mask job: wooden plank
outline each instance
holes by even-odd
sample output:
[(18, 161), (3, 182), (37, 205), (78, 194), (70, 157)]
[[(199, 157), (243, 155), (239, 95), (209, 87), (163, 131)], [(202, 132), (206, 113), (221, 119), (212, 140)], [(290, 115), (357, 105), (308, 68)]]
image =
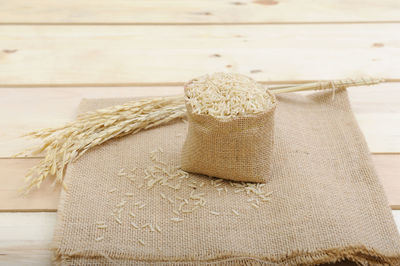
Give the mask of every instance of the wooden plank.
[(59, 86), (100, 84), (104, 86), (115, 84), (152, 84), (184, 82), (196, 76), (211, 72), (222, 71), (234, 71), (249, 75), (260, 81), (286, 82), (291, 81), (331, 79), (353, 77), (364, 75), (378, 76), (393, 80), (400, 80), (400, 69), (392, 66), (400, 60), (400, 48), (398, 37), (399, 23), (387, 24), (263, 25), (241, 26), (87, 26), (6, 26), (0, 27), (0, 86)]
[[(23, 134), (34, 129), (58, 126), (74, 119), (78, 105), (82, 98), (132, 97), (180, 94), (184, 89), (180, 86), (171, 87), (163, 86), (157, 87), (96, 87), (84, 88), (80, 87), (58, 88), (0, 88), (0, 135), (0, 157), (9, 157), (39, 142), (35, 140), (19, 137)], [(400, 83), (387, 83), (369, 87), (350, 88), (349, 93), (354, 112), (368, 143), (371, 152), (377, 153), (400, 152), (400, 128), (395, 126), (400, 120)]]
[(14, 0), (12, 1), (0, 1), (1, 6), (0, 13), (0, 23), (128, 23), (255, 23), (330, 22), (343, 22), (398, 21), (400, 5), (397, 0), (371, 1), (363, 1), (353, 0), (342, 3), (334, 0), (320, 1), (304, 0), (300, 2), (293, 0), (239, 0), (235, 1), (225, 0), (221, 1), (203, 0), (170, 1), (158, 0), (141, 0), (133, 1), (115, 0), (81, 1), (77, 0), (63, 1), (41, 0), (32, 1), (28, 0)]
[[(49, 249), (51, 243), (56, 222), (56, 213), (0, 213), (0, 265), (13, 265), (17, 266), (22, 265), (51, 265), (51, 252)], [(400, 211), (392, 211), (398, 230), (400, 231)]]
[(400, 154), (390, 154), (392, 155), (384, 154), (374, 154), (372, 157), (377, 173), (384, 188), (390, 204), (391, 208), (394, 209), (400, 210)]
[(56, 222), (56, 213), (0, 213), (0, 265), (38, 265), (51, 265), (51, 254), (50, 247)]
[(358, 123), (367, 141), (369, 148), (372, 153), (393, 153), (400, 152), (400, 127), (396, 126), (400, 121), (400, 83), (386, 83), (368, 87), (357, 87), (349, 88), (348, 92), (353, 111), (356, 117)]
[[(0, 186), (0, 211), (55, 211), (58, 205), (59, 187), (55, 190), (50, 186), (50, 182), (45, 182), (44, 187), (24, 197), (19, 196), (18, 191), (24, 184), (23, 178), (27, 170), (34, 165), (39, 162), (40, 158), (12, 159), (3, 159), (0, 159), (0, 183), (5, 185)], [(400, 209), (400, 180), (398, 174), (400, 171), (400, 154), (383, 154), (379, 155), (372, 155), (375, 165), (375, 167), (383, 185), (391, 207), (393, 209)]]
[(40, 143), (39, 141), (20, 137), (25, 133), (35, 129), (45, 128), (59, 126), (74, 119), (80, 101), (84, 98), (105, 98), (120, 97), (124, 98), (131, 97), (173, 95), (183, 93), (183, 87), (165, 87), (162, 86), (158, 87), (96, 87), (84, 88), (80, 87), (58, 88), (0, 88), (0, 157), (10, 157), (19, 152), (31, 146)]
[(50, 179), (44, 181), (40, 190), (34, 190), (27, 195), (21, 195), (21, 189), (27, 184), (24, 182), (25, 172), (32, 167), (37, 164), (41, 159), (0, 159), (0, 180), (1, 184), (0, 191), (0, 211), (56, 211), (57, 209), (60, 190), (59, 184), (53, 187)]

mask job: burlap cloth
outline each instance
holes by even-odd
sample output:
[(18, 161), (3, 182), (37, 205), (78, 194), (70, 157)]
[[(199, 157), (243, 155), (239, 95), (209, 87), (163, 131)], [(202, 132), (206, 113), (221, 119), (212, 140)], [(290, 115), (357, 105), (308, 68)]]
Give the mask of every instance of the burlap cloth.
[[(178, 216), (184, 221), (176, 222), (169, 220), (176, 216), (171, 209), (175, 206), (166, 199), (177, 200), (176, 195), (185, 196), (195, 189), (188, 185), (178, 190), (158, 185), (151, 189), (139, 188), (145, 174), (140, 174), (151, 164), (150, 153), (155, 150), (163, 151), (158, 154), (167, 165), (178, 165), (187, 127), (186, 123), (181, 121), (111, 141), (92, 150), (68, 167), (65, 178), (69, 191), (62, 193), (54, 242), (55, 257), (57, 262), (66, 265), (145, 265), (149, 264), (192, 265), (208, 264), (227, 265), (292, 265), (336, 262), (345, 259), (364, 264), (400, 264), (400, 239), (388, 203), (373, 167), (366, 143), (351, 111), (346, 90), (338, 91), (333, 101), (330, 92), (318, 92), (311, 95), (289, 95), (279, 96), (275, 117), (275, 147), (272, 165), (272, 175), (264, 188), (273, 192), (270, 202), (264, 202), (257, 208), (251, 205), (251, 195), (235, 192), (236, 188), (226, 180), (219, 186), (207, 176), (191, 175), (183, 181), (199, 185), (195, 193), (204, 193), (207, 203), (193, 212)], [(79, 108), (81, 112), (125, 102), (130, 99), (105, 99), (101, 100), (84, 100)], [(123, 176), (118, 176), (121, 168), (131, 169), (137, 167), (139, 173), (134, 182)], [(120, 225), (111, 214), (122, 199), (127, 201), (121, 214)], [(148, 223), (157, 224), (161, 230), (152, 232), (148, 227), (136, 229), (131, 225), (131, 220), (139, 226)], [(107, 228), (99, 230), (95, 224), (100, 221), (106, 222)], [(134, 193), (133, 197), (127, 197), (124, 193)], [(131, 210), (136, 217), (130, 217)], [(214, 216), (210, 211), (220, 214)]]

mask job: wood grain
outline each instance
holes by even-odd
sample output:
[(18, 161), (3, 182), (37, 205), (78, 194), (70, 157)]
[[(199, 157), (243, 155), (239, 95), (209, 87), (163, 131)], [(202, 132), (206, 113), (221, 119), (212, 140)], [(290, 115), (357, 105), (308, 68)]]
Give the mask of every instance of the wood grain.
[[(15, 266), (25, 265), (42, 266), (51, 265), (51, 257), (52, 253), (49, 248), (53, 238), (53, 233), (56, 223), (56, 213), (0, 213), (0, 265)], [(398, 229), (400, 232), (400, 211), (394, 210), (392, 213)]]
[(27, 195), (21, 195), (21, 190), (26, 184), (24, 181), (26, 171), (38, 163), (40, 159), (0, 159), (0, 183), (2, 184), (0, 188), (0, 211), (57, 211), (58, 201), (61, 186), (57, 185), (53, 187), (50, 179), (44, 181), (40, 190), (35, 190)]
[(374, 154), (372, 157), (377, 173), (384, 188), (389, 201), (389, 203), (392, 209), (400, 210), (400, 154), (387, 155), (383, 154)]
[(369, 148), (372, 153), (400, 153), (400, 126), (396, 126), (400, 124), (400, 83), (387, 83), (375, 86), (367, 87), (357, 87), (349, 88), (348, 92), (352, 108), (358, 123), (367, 141)]
[(77, 23), (106, 23), (110, 24), (127, 23), (193, 23), (290, 23), (313, 22), (360, 22), (383, 21), (399, 21), (398, 13), (400, 8), (399, 2), (395, 0), (374, 1), (370, 0), (366, 1), (353, 0), (343, 2), (331, 0), (323, 1), (302, 0), (304, 1), (286, 0), (263, 1), (259, 0), (195, 0), (175, 1), (153, 0), (137, 0), (133, 1), (113, 0), (81, 1), (77, 0), (63, 1), (41, 0), (15, 0), (11, 1), (0, 1), (1, 6), (0, 13), (0, 23), (66, 23), (70, 24)]
[[(24, 184), (23, 178), (26, 171), (35, 164), (39, 162), (40, 158), (30, 158), (24, 159), (0, 159), (0, 183), (3, 184), (0, 189), (0, 211), (56, 211), (58, 205), (59, 185), (55, 191), (51, 186), (49, 181), (45, 182), (42, 188), (24, 197), (20, 197), (18, 191)], [(383, 185), (391, 207), (393, 209), (400, 209), (400, 181), (399, 177), (400, 169), (400, 154), (383, 154), (381, 155), (372, 155), (377, 172)]]
[(51, 265), (51, 254), (50, 247), (56, 222), (56, 213), (0, 213), (0, 265), (11, 265), (15, 266), (24, 265)]
[(192, 78), (205, 73), (220, 71), (235, 71), (251, 76), (260, 81), (288, 82), (293, 81), (332, 79), (365, 76), (377, 76), (392, 80), (400, 80), (400, 68), (393, 66), (400, 61), (400, 45), (398, 35), (399, 24), (388, 24), (263, 25), (243, 26), (61, 26), (0, 26), (0, 86), (67, 86), (92, 85), (109, 86), (116, 85), (182, 83)]

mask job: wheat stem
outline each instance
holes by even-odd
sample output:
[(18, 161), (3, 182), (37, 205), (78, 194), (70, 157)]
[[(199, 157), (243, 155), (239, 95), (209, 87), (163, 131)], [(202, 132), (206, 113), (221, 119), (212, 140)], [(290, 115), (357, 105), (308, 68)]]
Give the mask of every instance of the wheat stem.
[(303, 91), (314, 90), (323, 90), (334, 89), (345, 88), (355, 86), (361, 86), (372, 85), (380, 83), (385, 80), (380, 79), (364, 78), (359, 79), (351, 79), (337, 80), (317, 82), (302, 84), (284, 88), (279, 88), (271, 90), (275, 94)]

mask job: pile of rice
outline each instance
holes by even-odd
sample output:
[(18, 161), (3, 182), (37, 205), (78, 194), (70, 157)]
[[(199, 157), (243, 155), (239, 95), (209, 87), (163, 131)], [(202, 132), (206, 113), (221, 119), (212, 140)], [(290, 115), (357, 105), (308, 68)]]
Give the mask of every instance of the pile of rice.
[(246, 116), (261, 113), (268, 109), (274, 102), (274, 100), (269, 92), (254, 80), (243, 75), (232, 73), (223, 73), (219, 72), (214, 74), (206, 75), (193, 79), (185, 85), (185, 102), (190, 105), (194, 114), (209, 115), (221, 119), (232, 118), (238, 116)]

